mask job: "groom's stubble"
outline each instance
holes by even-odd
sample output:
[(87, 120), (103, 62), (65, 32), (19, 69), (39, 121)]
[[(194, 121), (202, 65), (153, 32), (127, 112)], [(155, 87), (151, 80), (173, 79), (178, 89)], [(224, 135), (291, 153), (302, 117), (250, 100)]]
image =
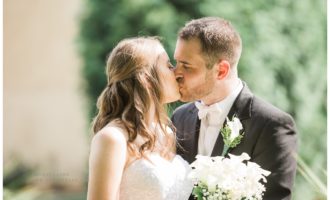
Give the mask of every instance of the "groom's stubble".
[(194, 80), (195, 83), (195, 81), (197, 82), (194, 87), (193, 85), (191, 88), (190, 83), (186, 82), (184, 78), (177, 79), (180, 88), (180, 92), (181, 96), (180, 101), (185, 102), (191, 102), (203, 99), (204, 98), (211, 94), (214, 90), (215, 86), (215, 81), (212, 77), (212, 70), (207, 70), (202, 80)]

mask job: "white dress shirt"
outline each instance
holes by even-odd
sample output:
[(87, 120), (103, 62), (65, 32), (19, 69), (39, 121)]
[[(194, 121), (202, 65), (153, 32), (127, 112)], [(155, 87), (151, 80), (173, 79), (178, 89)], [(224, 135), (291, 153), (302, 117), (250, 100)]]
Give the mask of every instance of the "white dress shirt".
[(207, 156), (211, 156), (211, 154), (218, 136), (225, 120), (235, 100), (243, 87), (241, 80), (239, 80), (239, 84), (236, 87), (226, 98), (221, 101), (208, 106), (201, 102), (195, 102), (196, 107), (199, 109), (198, 115), (201, 120), (200, 130), (198, 142), (198, 154)]

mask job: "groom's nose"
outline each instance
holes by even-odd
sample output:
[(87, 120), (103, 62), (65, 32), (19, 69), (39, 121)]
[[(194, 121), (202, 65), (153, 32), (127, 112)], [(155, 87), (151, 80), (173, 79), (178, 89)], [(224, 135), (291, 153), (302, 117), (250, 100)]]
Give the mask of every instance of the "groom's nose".
[(183, 81), (183, 77), (176, 77), (176, 81), (179, 83), (182, 83)]
[(175, 77), (176, 77), (176, 81), (179, 83), (182, 83), (183, 81), (183, 76), (180, 74), (176, 74)]
[(174, 70), (174, 73), (177, 81), (178, 83), (182, 83), (183, 79), (183, 75), (182, 74), (179, 70), (179, 66), (178, 68), (177, 64)]

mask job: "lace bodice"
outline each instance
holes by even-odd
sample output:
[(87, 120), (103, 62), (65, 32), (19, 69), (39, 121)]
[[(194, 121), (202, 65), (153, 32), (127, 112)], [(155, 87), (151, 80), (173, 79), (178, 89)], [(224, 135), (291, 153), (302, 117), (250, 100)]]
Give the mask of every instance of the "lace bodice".
[(192, 191), (193, 183), (186, 178), (191, 169), (187, 162), (178, 155), (177, 154), (171, 162), (154, 153), (149, 156), (150, 161), (143, 159), (136, 160), (127, 167), (124, 171), (120, 188), (120, 200), (188, 200), (189, 197)]

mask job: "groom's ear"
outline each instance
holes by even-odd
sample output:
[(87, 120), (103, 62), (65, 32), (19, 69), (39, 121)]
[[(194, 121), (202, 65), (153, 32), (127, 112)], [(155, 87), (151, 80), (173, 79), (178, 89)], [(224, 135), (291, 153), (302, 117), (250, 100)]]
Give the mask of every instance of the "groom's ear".
[(220, 61), (216, 64), (217, 72), (217, 78), (221, 80), (222, 80), (228, 76), (230, 72), (230, 63), (226, 60), (218, 60)]

